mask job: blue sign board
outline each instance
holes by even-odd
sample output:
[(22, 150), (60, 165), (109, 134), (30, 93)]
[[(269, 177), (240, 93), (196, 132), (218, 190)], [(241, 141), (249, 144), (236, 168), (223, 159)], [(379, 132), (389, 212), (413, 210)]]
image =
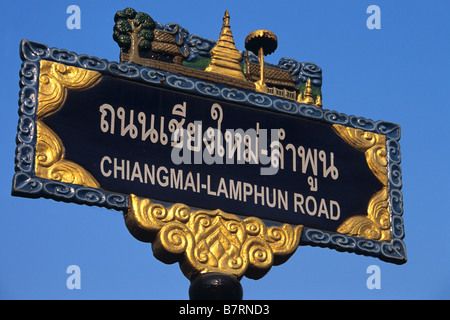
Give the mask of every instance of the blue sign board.
[(325, 247), (377, 257), (386, 261), (399, 264), (407, 262), (404, 238), (400, 159), (400, 126), (384, 121), (374, 121), (320, 108), (313, 105), (177, 73), (129, 63), (118, 63), (54, 48), (23, 39), (20, 47), (22, 61), (20, 85), (19, 117), (13, 195), (33, 198), (42, 197), (62, 201), (99, 206), (126, 212), (128, 208), (128, 197), (132, 194), (165, 204), (183, 203), (193, 208), (218, 209), (244, 217), (256, 217), (270, 224), (288, 224), (305, 226), (299, 244)]

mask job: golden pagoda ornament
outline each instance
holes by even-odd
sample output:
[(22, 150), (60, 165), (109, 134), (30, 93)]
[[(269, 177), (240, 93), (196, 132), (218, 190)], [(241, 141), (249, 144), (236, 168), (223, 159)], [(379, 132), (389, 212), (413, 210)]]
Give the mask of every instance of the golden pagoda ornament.
[(211, 61), (209, 65), (204, 71), (207, 71), (245, 80), (242, 68), (240, 64), (242, 57), (235, 45), (233, 36), (230, 27), (230, 16), (228, 10), (224, 14), (222, 29), (216, 45), (210, 52), (211, 56)]
[(304, 92), (299, 94), (297, 101), (298, 102), (308, 104), (315, 104), (315, 101), (313, 97), (311, 83), (311, 81), (312, 80), (308, 79), (305, 90)]

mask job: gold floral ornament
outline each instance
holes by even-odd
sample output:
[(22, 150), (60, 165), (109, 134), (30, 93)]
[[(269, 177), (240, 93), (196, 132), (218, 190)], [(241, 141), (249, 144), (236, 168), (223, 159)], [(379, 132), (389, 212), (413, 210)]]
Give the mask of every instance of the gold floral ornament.
[(338, 135), (350, 145), (356, 149), (365, 153), (366, 160), (369, 167), (374, 174), (382, 184), (383, 188), (372, 196), (368, 204), (367, 215), (358, 215), (350, 217), (340, 225), (337, 231), (343, 234), (360, 237), (373, 240), (386, 241), (391, 241), (391, 228), (389, 210), (388, 179), (387, 170), (386, 145), (386, 137), (383, 135), (343, 126), (339, 125), (333, 125), (333, 128)]
[(298, 247), (303, 226), (292, 226), (288, 224), (277, 226), (268, 227), (258, 218), (250, 217), (242, 220), (235, 215), (226, 213), (220, 210), (209, 211), (204, 209), (196, 211), (183, 204), (175, 204), (169, 207), (130, 194), (129, 201), (129, 212), (124, 216), (127, 227), (132, 235), (140, 241), (152, 242), (153, 252), (156, 258), (165, 263), (172, 263), (179, 262), (181, 270), (189, 280), (193, 274), (212, 272), (218, 272), (234, 276), (239, 279), (245, 276), (254, 279), (258, 279), (264, 276), (273, 265), (278, 265), (286, 261), (295, 251)]
[(63, 144), (60, 138), (49, 127), (45, 125), (42, 119), (58, 111), (63, 105), (67, 96), (67, 89), (76, 90), (86, 89), (95, 86), (101, 79), (100, 73), (44, 60), (41, 60), (40, 66), (39, 89), (39, 101), (37, 113), (37, 135), (35, 165), (36, 175), (42, 178), (91, 187), (96, 188), (100, 187), (99, 184), (92, 175), (83, 168), (77, 164), (64, 158), (65, 152)]

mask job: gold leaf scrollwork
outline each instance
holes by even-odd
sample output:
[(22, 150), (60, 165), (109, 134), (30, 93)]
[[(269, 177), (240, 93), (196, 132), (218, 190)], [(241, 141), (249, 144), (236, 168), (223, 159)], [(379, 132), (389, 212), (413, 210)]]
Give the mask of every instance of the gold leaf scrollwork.
[(358, 129), (333, 124), (333, 128), (338, 135), (351, 146), (360, 151), (365, 153), (366, 160), (369, 167), (373, 173), (383, 185), (383, 188), (372, 196), (368, 204), (367, 215), (358, 215), (350, 217), (340, 225), (337, 231), (343, 234), (351, 235), (373, 240), (386, 241), (391, 241), (388, 186), (387, 164), (386, 145), (386, 136), (379, 134), (365, 131)]
[(41, 60), (40, 66), (39, 87), (39, 104), (37, 114), (38, 119), (41, 119), (58, 111), (62, 107), (67, 95), (67, 89), (76, 90), (81, 90), (90, 88), (96, 85), (101, 79), (101, 74), (97, 72), (87, 70), (80, 68), (65, 65), (44, 60)]
[(41, 59), (39, 82), (39, 101), (37, 113), (37, 135), (35, 165), (36, 175), (42, 178), (91, 187), (96, 188), (100, 187), (99, 184), (92, 175), (83, 168), (77, 164), (64, 158), (65, 152), (63, 144), (60, 138), (49, 127), (45, 125), (42, 119), (58, 111), (64, 104), (67, 94), (67, 89), (76, 90), (86, 89), (95, 86), (101, 79), (101, 74), (96, 72), (52, 62)]
[(47, 126), (43, 122), (38, 120), (37, 125), (36, 163), (36, 175), (42, 178), (86, 186), (96, 188), (101, 187), (93, 176), (82, 167), (71, 161), (64, 159), (64, 148), (62, 142), (56, 134)]
[(357, 215), (349, 218), (340, 225), (338, 229), (340, 233), (362, 237), (367, 239), (383, 241), (391, 241), (390, 220), (388, 207), (389, 205), (387, 188), (383, 187), (380, 191), (374, 194), (369, 202), (367, 215)]
[(267, 227), (260, 219), (252, 217), (242, 220), (235, 215), (226, 213), (220, 210), (209, 211), (204, 209), (196, 211), (183, 204), (175, 204), (167, 208), (148, 199), (140, 198), (134, 195), (129, 196), (129, 210), (125, 217), (126, 224), (131, 234), (141, 241), (152, 242), (152, 246), (155, 257), (166, 263), (172, 263), (179, 262), (182, 270), (186, 277), (190, 278), (192, 274), (210, 272), (220, 272), (240, 278), (245, 275), (250, 278), (257, 279), (265, 275), (273, 265), (281, 264), (289, 258), (298, 247), (303, 226), (293, 226), (286, 224), (279, 226)]

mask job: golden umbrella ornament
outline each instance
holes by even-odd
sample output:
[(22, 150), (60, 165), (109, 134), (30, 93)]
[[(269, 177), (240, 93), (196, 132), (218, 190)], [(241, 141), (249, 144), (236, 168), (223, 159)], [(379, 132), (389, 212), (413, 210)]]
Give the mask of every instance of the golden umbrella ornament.
[(258, 56), (260, 64), (260, 80), (255, 83), (257, 91), (267, 93), (267, 87), (264, 80), (264, 56), (272, 53), (276, 50), (278, 42), (276, 35), (272, 32), (268, 30), (256, 30), (247, 35), (245, 42), (245, 48)]

